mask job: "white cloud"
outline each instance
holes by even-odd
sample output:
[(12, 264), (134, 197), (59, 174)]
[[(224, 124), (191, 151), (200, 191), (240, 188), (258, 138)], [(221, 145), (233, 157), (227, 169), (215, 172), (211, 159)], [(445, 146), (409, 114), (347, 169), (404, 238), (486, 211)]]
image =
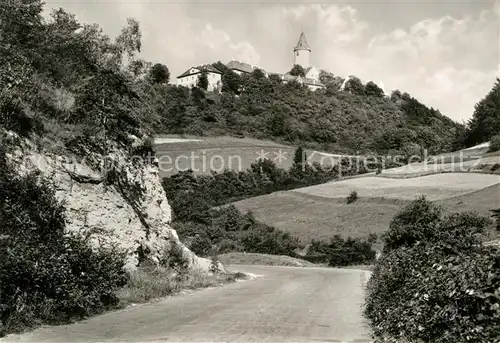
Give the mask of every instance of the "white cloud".
[(317, 24), (317, 31), (322, 33), (322, 37), (329, 37), (328, 41), (332, 43), (349, 43), (361, 38), (362, 33), (369, 27), (368, 23), (363, 21), (358, 18), (358, 14), (356, 9), (350, 6), (326, 5), (315, 4), (311, 5), (301, 5), (290, 8), (286, 8), (283, 12), (286, 20), (292, 20), (299, 23), (307, 23), (313, 22)]
[(214, 55), (217, 55), (219, 59), (225, 60), (234, 59), (253, 64), (259, 64), (260, 60), (260, 56), (252, 45), (246, 41), (241, 41), (233, 42), (229, 34), (221, 30), (215, 29), (209, 22), (200, 34), (198, 38), (199, 45), (208, 47)]

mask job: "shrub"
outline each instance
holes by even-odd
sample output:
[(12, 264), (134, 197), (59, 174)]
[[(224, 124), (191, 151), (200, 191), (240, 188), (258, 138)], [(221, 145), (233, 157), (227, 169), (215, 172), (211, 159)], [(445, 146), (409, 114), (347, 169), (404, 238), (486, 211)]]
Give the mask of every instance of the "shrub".
[(386, 245), (384, 253), (378, 261), (368, 284), (365, 313), (371, 322), (375, 335), (379, 338), (389, 338), (397, 341), (445, 343), (466, 342), (493, 342), (500, 337), (500, 295), (498, 291), (500, 284), (500, 253), (498, 249), (482, 247), (479, 236), (489, 222), (473, 213), (449, 214), (421, 197), (401, 211), (392, 221), (388, 233), (384, 238)]
[(14, 332), (43, 323), (58, 323), (99, 313), (118, 304), (118, 300), (114, 292), (126, 283), (127, 279), (124, 270), (124, 255), (112, 249), (93, 251), (88, 243), (88, 238), (75, 235), (65, 234), (65, 207), (56, 201), (54, 188), (35, 174), (18, 176), (7, 162), (5, 156), (5, 151), (0, 151), (0, 201), (2, 205), (0, 209), (0, 236), (2, 240), (0, 247), (0, 319), (6, 332)]
[(160, 266), (165, 267), (172, 271), (176, 271), (178, 273), (187, 273), (189, 266), (189, 262), (184, 255), (182, 247), (173, 243), (165, 252), (161, 258), (159, 262)]
[(492, 216), (494, 219), (495, 217), (496, 225), (496, 230), (500, 232), (500, 208), (492, 210), (489, 210), (493, 213)]
[(155, 157), (154, 142), (152, 138), (148, 137), (142, 141), (140, 145), (137, 146), (132, 149), (131, 154), (134, 158), (137, 157), (141, 157), (143, 161), (147, 164), (152, 164), (153, 160)]
[(500, 134), (496, 134), (498, 135), (493, 136), (490, 141), (489, 152), (492, 152), (500, 150)]
[(348, 196), (346, 201), (348, 205), (349, 204), (353, 203), (358, 200), (358, 193), (356, 191), (352, 191), (349, 196)]
[(400, 211), (392, 220), (388, 232), (383, 236), (384, 242), (384, 252), (404, 247), (410, 247), (420, 242), (424, 241), (433, 243), (446, 242), (449, 246), (449, 250), (460, 249), (467, 249), (480, 244), (482, 236), (489, 222), (488, 218), (481, 217), (474, 213), (460, 213), (448, 214), (440, 207), (435, 205), (422, 196)]
[(266, 225), (260, 224), (259, 226), (245, 232), (242, 236), (240, 242), (245, 252), (280, 255), (295, 256), (295, 250), (301, 247), (301, 245), (298, 239), (290, 234)]
[(354, 265), (369, 264), (374, 262), (377, 253), (372, 248), (372, 244), (376, 238), (370, 235), (366, 241), (360, 238), (343, 238), (339, 235), (335, 235), (331, 240), (329, 244), (325, 242), (313, 241), (307, 252), (305, 259), (317, 263), (328, 263), (328, 265), (332, 267)]

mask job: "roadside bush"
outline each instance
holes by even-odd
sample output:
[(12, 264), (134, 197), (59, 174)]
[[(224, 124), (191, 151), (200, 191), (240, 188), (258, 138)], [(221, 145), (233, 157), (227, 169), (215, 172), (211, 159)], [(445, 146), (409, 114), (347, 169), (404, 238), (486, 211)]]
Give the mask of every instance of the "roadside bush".
[(467, 342), (497, 342), (500, 331), (500, 252), (494, 248), (482, 246), (478, 236), (485, 228), (489, 221), (472, 213), (458, 214), (449, 214), (422, 198), (415, 201), (397, 215), (392, 222), (388, 233), (384, 238), (387, 246), (378, 262), (368, 283), (365, 314), (371, 322), (375, 335), (379, 338), (388, 338), (398, 342), (454, 343)]
[(487, 226), (490, 222), (487, 218), (481, 217), (474, 213), (456, 213), (448, 214), (440, 207), (432, 203), (422, 196), (400, 211), (393, 219), (390, 224), (389, 230), (383, 235), (384, 245), (384, 252), (404, 247), (410, 247), (419, 242), (424, 242), (434, 243), (443, 242), (447, 243), (450, 251), (454, 252), (461, 249), (468, 249), (480, 244), (482, 236)]
[(123, 268), (125, 259), (123, 255), (112, 249), (93, 251), (88, 243), (87, 238), (74, 235), (65, 234), (65, 207), (56, 201), (54, 188), (35, 174), (18, 176), (7, 162), (5, 156), (5, 151), (0, 151), (0, 158), (0, 235), (1, 239), (0, 252), (0, 321), (3, 325), (4, 333), (21, 331), (27, 328), (45, 323), (61, 323), (99, 313), (118, 304), (114, 291), (126, 283), (127, 278)]
[(244, 233), (241, 238), (240, 243), (245, 252), (278, 255), (282, 255), (295, 256), (295, 250), (301, 247), (301, 245), (298, 239), (290, 234), (266, 225), (260, 224), (260, 225)]

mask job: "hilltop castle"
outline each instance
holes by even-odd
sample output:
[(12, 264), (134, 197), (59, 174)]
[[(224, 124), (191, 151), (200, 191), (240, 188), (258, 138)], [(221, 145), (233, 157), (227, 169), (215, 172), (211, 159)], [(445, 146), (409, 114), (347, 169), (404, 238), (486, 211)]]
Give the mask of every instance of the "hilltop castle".
[[(304, 33), (302, 32), (296, 45), (293, 50), (294, 58), (294, 65), (300, 65), (304, 69), (305, 77), (289, 75), (289, 73), (284, 74), (274, 73), (282, 79), (284, 83), (294, 80), (307, 86), (313, 91), (325, 87), (319, 80), (319, 70), (310, 64), (311, 49), (308, 44)], [(222, 72), (218, 70), (211, 65), (204, 65), (202, 66), (192, 67), (177, 77), (177, 85), (188, 87), (196, 86), (199, 74), (205, 71), (207, 74), (209, 83), (208, 90), (213, 91), (220, 90), (221, 86)], [(259, 67), (252, 65), (240, 61), (232, 60), (225, 66), (239, 75), (244, 74), (248, 74)], [(260, 68), (266, 76), (272, 74)]]

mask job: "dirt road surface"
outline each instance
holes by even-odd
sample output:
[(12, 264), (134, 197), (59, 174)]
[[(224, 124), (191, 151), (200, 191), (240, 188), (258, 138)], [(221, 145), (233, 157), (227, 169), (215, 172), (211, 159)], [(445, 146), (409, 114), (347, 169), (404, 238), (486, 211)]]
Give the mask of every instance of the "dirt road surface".
[(111, 312), (71, 325), (41, 328), (30, 333), (4, 337), (3, 342), (210, 342), (308, 342), (371, 343), (369, 327), (362, 316), (363, 290), (369, 275), (368, 271), (349, 269), (341, 269), (256, 266), (233, 266), (229, 269), (259, 275), (253, 279), (227, 285), (220, 288), (208, 289), (168, 298), (157, 302), (133, 306), (122, 310)]

